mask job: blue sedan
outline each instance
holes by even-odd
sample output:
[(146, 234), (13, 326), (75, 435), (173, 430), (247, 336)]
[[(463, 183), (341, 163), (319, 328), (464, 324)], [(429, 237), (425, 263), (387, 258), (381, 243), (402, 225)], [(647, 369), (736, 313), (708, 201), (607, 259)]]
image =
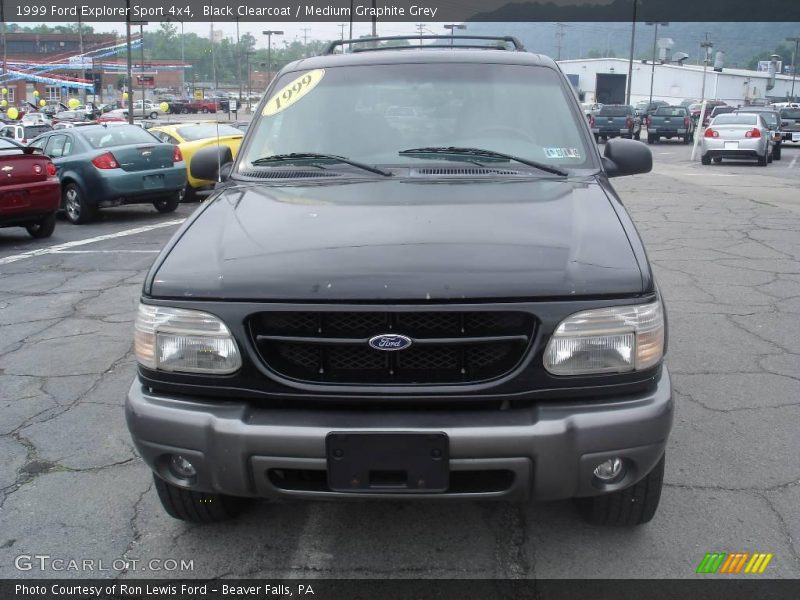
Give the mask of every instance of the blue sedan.
[(48, 132), (36, 138), (30, 145), (41, 149), (56, 165), (62, 186), (62, 207), (71, 222), (77, 224), (90, 222), (97, 214), (98, 209), (129, 204), (152, 203), (159, 212), (167, 213), (175, 210), (181, 202), (186, 184), (186, 167), (179, 148), (173, 144), (163, 143), (142, 128), (125, 124), (83, 126)]

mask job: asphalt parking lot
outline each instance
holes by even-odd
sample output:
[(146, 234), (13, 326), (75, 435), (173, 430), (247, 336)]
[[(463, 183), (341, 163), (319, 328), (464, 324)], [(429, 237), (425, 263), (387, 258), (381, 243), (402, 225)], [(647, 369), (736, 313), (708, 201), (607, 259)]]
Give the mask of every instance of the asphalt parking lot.
[[(186, 204), (167, 216), (145, 206), (108, 210), (92, 225), (73, 226), (62, 220), (50, 240), (31, 240), (23, 230), (0, 231), (0, 577), (100, 576), (105, 577), (438, 577), (541, 578), (692, 577), (705, 552), (770, 552), (775, 555), (764, 576), (784, 578), (800, 574), (800, 469), (797, 434), (800, 410), (800, 278), (800, 144), (785, 146), (782, 160), (760, 169), (753, 163), (702, 165), (688, 162), (690, 147), (668, 142), (653, 146), (654, 173), (614, 180), (644, 239), (670, 312), (669, 362), (676, 394), (677, 415), (667, 454), (666, 483), (659, 511), (651, 523), (636, 529), (597, 528), (581, 523), (570, 502), (523, 505), (483, 503), (266, 503), (254, 505), (240, 520), (213, 526), (195, 526), (172, 520), (161, 510), (149, 471), (135, 454), (124, 422), (123, 399), (136, 370), (131, 344), (134, 313), (143, 276), (159, 249), (196, 205)], [(193, 559), (193, 571), (20, 572), (14, 558), (27, 553), (63, 558), (116, 560)]]

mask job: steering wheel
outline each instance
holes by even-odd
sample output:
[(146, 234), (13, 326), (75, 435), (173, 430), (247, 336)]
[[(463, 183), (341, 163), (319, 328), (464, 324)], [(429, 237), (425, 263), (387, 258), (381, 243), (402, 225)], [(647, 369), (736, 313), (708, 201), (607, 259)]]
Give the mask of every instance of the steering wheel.
[(533, 143), (536, 141), (527, 134), (519, 130), (510, 127), (498, 126), (494, 127), (487, 127), (474, 132), (472, 135), (478, 137), (482, 134), (500, 133), (526, 142)]

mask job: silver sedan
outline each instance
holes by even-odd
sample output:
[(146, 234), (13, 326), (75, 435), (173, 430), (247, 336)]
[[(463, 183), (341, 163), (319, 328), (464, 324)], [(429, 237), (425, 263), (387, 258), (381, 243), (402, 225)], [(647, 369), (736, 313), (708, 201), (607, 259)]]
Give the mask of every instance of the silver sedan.
[(757, 159), (759, 166), (765, 166), (772, 160), (772, 147), (773, 143), (768, 126), (760, 114), (742, 114), (731, 113), (719, 115), (714, 118), (706, 129), (702, 141), (702, 150), (701, 161), (705, 166), (712, 162), (721, 162), (723, 158), (744, 159)]

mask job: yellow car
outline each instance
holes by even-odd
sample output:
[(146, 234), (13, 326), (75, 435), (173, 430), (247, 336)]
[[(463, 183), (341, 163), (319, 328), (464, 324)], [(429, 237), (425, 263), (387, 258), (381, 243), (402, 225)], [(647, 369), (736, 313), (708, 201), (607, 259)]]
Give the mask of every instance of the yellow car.
[(219, 144), (230, 148), (233, 157), (235, 158), (240, 146), (244, 132), (227, 124), (203, 121), (179, 123), (150, 128), (148, 131), (157, 137), (161, 141), (174, 144), (178, 146), (185, 162), (187, 171), (187, 198), (193, 196), (196, 190), (213, 185), (214, 181), (193, 178), (191, 174), (191, 158), (200, 149)]

